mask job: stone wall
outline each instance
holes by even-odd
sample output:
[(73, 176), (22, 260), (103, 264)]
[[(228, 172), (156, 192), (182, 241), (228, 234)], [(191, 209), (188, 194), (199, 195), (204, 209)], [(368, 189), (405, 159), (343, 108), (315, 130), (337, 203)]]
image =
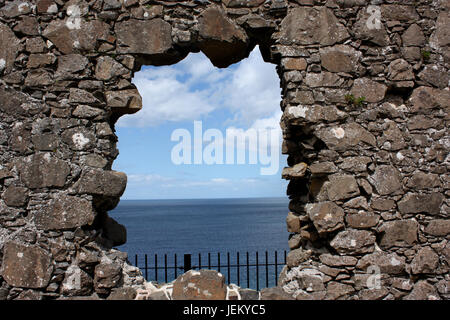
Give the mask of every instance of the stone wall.
[(450, 242), (448, 152), (450, 144), (448, 129), (449, 89), (449, 0), (379, 0), (375, 1), (351, 0), (242, 1), (56, 0), (0, 0), (0, 299), (51, 299), (96, 294), (103, 299), (122, 288), (143, 288), (144, 280), (138, 270), (128, 264), (126, 254), (111, 248), (126, 242), (126, 229), (108, 216), (107, 211), (115, 207), (126, 186), (126, 174), (110, 170), (118, 154), (114, 124), (121, 115), (136, 112), (142, 107), (141, 97), (130, 79), (144, 65), (163, 65), (176, 63), (192, 52), (203, 51), (216, 67), (226, 67), (245, 58), (257, 44), (265, 61), (276, 64), (281, 81), (283, 115), (281, 120), (284, 136), (283, 152), (290, 156), (282, 177), (290, 180), (287, 193), (291, 200), (286, 224), (290, 233), (288, 263), (280, 277), (280, 288), (296, 299), (449, 299)]

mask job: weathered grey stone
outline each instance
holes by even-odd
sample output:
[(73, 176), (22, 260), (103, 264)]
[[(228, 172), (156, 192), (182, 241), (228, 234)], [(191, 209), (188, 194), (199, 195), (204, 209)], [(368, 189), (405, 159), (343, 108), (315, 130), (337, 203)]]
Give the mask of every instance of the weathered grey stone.
[(125, 174), (121, 172), (113, 171), (109, 171), (97, 169), (91, 169), (83, 172), (79, 180), (74, 187), (77, 192), (81, 194), (87, 194), (108, 196), (115, 197), (120, 197), (123, 193), (126, 186), (127, 178)]
[(106, 40), (109, 33), (109, 25), (99, 20), (91, 20), (87, 21), (78, 16), (69, 17), (64, 20), (52, 20), (43, 32), (43, 36), (49, 39), (62, 53), (67, 54), (88, 51), (93, 51), (95, 48), (98, 40)]
[(34, 301), (43, 300), (43, 296), (42, 292), (36, 290), (30, 289), (23, 291), (13, 300), (32, 300)]
[(311, 250), (305, 250), (301, 248), (299, 248), (289, 252), (286, 259), (288, 267), (295, 267), (306, 261), (310, 258), (311, 254)]
[(121, 266), (111, 261), (109, 262), (103, 262), (95, 266), (94, 287), (96, 292), (100, 294), (106, 294), (110, 292), (110, 290), (118, 285), (122, 275), (122, 270)]
[(360, 156), (358, 157), (349, 157), (345, 159), (345, 161), (339, 164), (339, 168), (340, 168), (346, 171), (353, 172), (366, 172), (368, 164), (372, 162), (372, 158), (364, 156)]
[(29, 57), (27, 65), (28, 68), (38, 68), (45, 67), (51, 65), (56, 62), (56, 57), (52, 54), (42, 54), (39, 53), (35, 54), (31, 54)]
[(85, 56), (78, 54), (69, 54), (58, 57), (58, 67), (55, 76), (60, 79), (70, 79), (79, 77), (77, 74), (85, 70), (89, 62), (89, 61)]
[(388, 69), (388, 79), (390, 80), (397, 81), (414, 80), (415, 78), (414, 73), (412, 69), (412, 67), (406, 60), (402, 59), (396, 59), (389, 64)]
[(448, 71), (443, 67), (444, 66), (434, 64), (432, 65), (426, 65), (424, 69), (418, 75), (420, 79), (436, 87), (443, 89), (447, 87), (448, 87), (450, 78)]
[(261, 290), (260, 295), (260, 300), (294, 300), (294, 298), (283, 290), (281, 287), (273, 287), (271, 288), (265, 288)]
[(378, 289), (377, 288), (373, 289), (364, 289), (359, 292), (359, 298), (362, 300), (381, 300), (389, 294), (389, 291), (386, 287), (382, 287)]
[(441, 205), (444, 199), (443, 195), (441, 193), (421, 194), (412, 193), (408, 193), (398, 204), (398, 209), (402, 214), (406, 214), (427, 213), (431, 215), (435, 215), (439, 214)]
[(354, 266), (357, 264), (358, 260), (357, 258), (350, 256), (339, 256), (328, 254), (323, 254), (319, 257), (321, 262), (329, 266), (336, 267), (350, 266)]
[(432, 47), (436, 49), (439, 49), (450, 45), (450, 12), (442, 11), (439, 15), (436, 21), (435, 31), (431, 36), (429, 42)]
[(27, 75), (24, 82), (25, 86), (30, 87), (44, 87), (50, 85), (54, 83), (53, 77), (50, 72), (44, 69), (38, 69), (34, 70), (30, 70)]
[(44, 133), (42, 134), (36, 134), (32, 136), (32, 141), (35, 149), (41, 151), (55, 151), (59, 143), (58, 140), (58, 136), (52, 133)]
[(351, 94), (354, 94), (355, 98), (364, 97), (366, 102), (373, 103), (379, 102), (384, 99), (387, 89), (387, 88), (384, 84), (371, 80), (367, 78), (360, 78), (355, 80), (353, 86), (351, 90)]
[(44, 288), (48, 285), (53, 269), (50, 253), (36, 245), (26, 245), (14, 242), (5, 242), (3, 249), (3, 260), (1, 268), (1, 275), (10, 286), (26, 288)]
[(347, 199), (356, 196), (360, 194), (359, 188), (355, 178), (349, 175), (344, 175), (336, 174), (329, 177), (330, 184), (328, 185), (327, 190), (328, 198), (332, 201)]
[(344, 227), (344, 216), (345, 214), (343, 209), (332, 202), (328, 201), (329, 202), (322, 202), (314, 204), (308, 204), (306, 207), (306, 211), (310, 218), (313, 222), (319, 234), (324, 234), (332, 232), (340, 229)]
[(436, 127), (438, 123), (437, 119), (434, 119), (428, 116), (421, 115), (417, 115), (409, 118), (408, 121), (407, 126), (410, 131), (415, 130), (423, 130)]
[(344, 81), (343, 79), (339, 77), (340, 76), (335, 73), (328, 72), (326, 71), (322, 71), (324, 72), (316, 73), (307, 73), (305, 78), (304, 83), (311, 88), (328, 87), (339, 87), (343, 85)]
[(108, 300), (134, 300), (137, 294), (136, 289), (135, 289), (131, 287), (125, 287), (121, 288), (117, 288), (113, 289), (107, 299)]
[(123, 75), (130, 74), (130, 71), (121, 64), (112, 58), (107, 56), (103, 56), (98, 58), (95, 70), (95, 76), (97, 79), (106, 81), (119, 76)]
[(103, 169), (105, 168), (108, 162), (105, 158), (99, 155), (95, 154), (88, 154), (90, 155), (86, 155), (83, 160), (86, 165), (91, 167)]
[(374, 251), (374, 245), (376, 239), (372, 232), (361, 230), (347, 229), (347, 230), (339, 232), (329, 244), (340, 254), (358, 254), (369, 253)]
[(440, 299), (439, 295), (433, 285), (429, 284), (428, 282), (424, 280), (420, 280), (415, 284), (413, 289), (411, 293), (405, 297), (404, 296), (404, 300), (440, 300)]
[(345, 220), (348, 226), (352, 228), (359, 229), (365, 229), (373, 227), (377, 225), (380, 219), (380, 216), (371, 212), (368, 212), (362, 211), (356, 214), (347, 214), (345, 218)]
[(349, 37), (349, 35), (346, 29), (337, 19), (331, 10), (325, 7), (316, 8), (314, 7), (299, 7), (291, 10), (281, 23), (281, 40), (282, 44), (293, 44), (304, 45), (319, 44), (323, 46), (328, 46), (341, 42)]
[(21, 181), (28, 187), (32, 189), (50, 187), (62, 187), (65, 185), (66, 179), (70, 171), (69, 165), (64, 161), (57, 158), (49, 153), (40, 153), (27, 157), (18, 163)]
[(302, 162), (303, 163), (296, 164), (295, 166), (287, 168), (284, 168), (282, 172), (282, 178), (288, 180), (304, 177), (307, 169), (308, 168), (307, 164)]
[(289, 212), (288, 216), (286, 218), (287, 230), (288, 232), (299, 233), (301, 224), (300, 225), (300, 220), (299, 216), (294, 214), (293, 212)]
[(302, 58), (297, 58), (287, 57), (289, 58), (284, 58), (282, 59), (282, 63), (283, 67), (287, 70), (297, 70), (301, 71), (306, 70), (307, 66), (307, 62), (306, 59)]
[(344, 284), (334, 281), (327, 283), (327, 294), (325, 298), (327, 300), (336, 300), (341, 299), (348, 298), (350, 294), (351, 294), (356, 290), (350, 285)]
[(420, 27), (416, 24), (412, 24), (402, 35), (402, 41), (404, 46), (418, 46), (420, 47), (424, 45), (425, 41), (425, 37)]
[(37, 14), (53, 14), (58, 12), (58, 7), (54, 0), (38, 0), (36, 3)]
[(335, 45), (337, 46), (330, 47), (320, 48), (321, 62), (322, 66), (326, 69), (331, 72), (354, 72), (358, 71), (359, 61), (362, 55), (362, 53), (356, 50), (352, 47), (347, 45)]
[(419, 19), (419, 16), (414, 6), (408, 5), (389, 4), (385, 4), (381, 6), (381, 13), (383, 18), (387, 20), (411, 21), (415, 21)]
[(298, 249), (301, 245), (303, 240), (305, 240), (306, 237), (304, 236), (305, 232), (305, 231), (300, 230), (299, 233), (291, 234), (288, 241), (288, 245), (290, 250)]
[(337, 172), (338, 169), (337, 168), (333, 162), (318, 162), (311, 164), (309, 168), (312, 174), (316, 175), (329, 174)]
[(15, 18), (19, 16), (28, 14), (31, 12), (32, 8), (32, 4), (27, 1), (15, 0), (13, 1), (8, 1), (1, 10), (1, 12), (5, 17), (10, 18)]
[(434, 250), (429, 247), (422, 247), (417, 253), (414, 257), (413, 261), (411, 263), (411, 271), (413, 274), (434, 273), (435, 269), (439, 266), (439, 257)]
[(361, 196), (351, 199), (344, 203), (343, 207), (345, 208), (360, 209), (368, 210), (368, 204), (366, 199), (364, 196)]
[(326, 121), (332, 122), (344, 118), (348, 115), (346, 113), (341, 111), (333, 106), (328, 106), (312, 105), (310, 106), (302, 106), (290, 107), (286, 109), (282, 117), (287, 120), (290, 124), (295, 125), (300, 125), (304, 123), (313, 122), (313, 123), (317, 122)]
[(242, 58), (247, 57), (249, 53), (248, 42), (248, 37), (244, 31), (242, 30), (227, 17), (224, 11), (217, 8), (208, 8), (203, 12), (199, 18), (199, 46), (201, 50), (211, 61), (216, 67), (226, 67), (233, 63), (240, 61)]
[(91, 276), (79, 267), (75, 265), (70, 265), (66, 271), (64, 279), (61, 285), (61, 293), (66, 296), (88, 296), (92, 294), (93, 288), (93, 280)]
[(449, 234), (450, 234), (450, 220), (438, 219), (437, 220), (433, 220), (429, 223), (425, 229), (425, 233), (435, 236), (445, 236)]
[(103, 10), (111, 10), (120, 9), (122, 6), (122, 2), (118, 0), (105, 0), (103, 4)]
[(389, 36), (383, 23), (374, 16), (373, 17), (373, 12), (367, 12), (367, 10), (359, 10), (358, 16), (355, 23), (353, 25), (353, 31), (357, 39), (368, 41), (373, 44), (383, 47), (389, 45)]
[(450, 108), (450, 92), (446, 90), (441, 90), (430, 87), (422, 86), (415, 89), (414, 90), (409, 100), (411, 104), (410, 112), (423, 113), (429, 113), (430, 110), (440, 108), (444, 110)]
[(95, 136), (93, 132), (83, 127), (77, 127), (66, 130), (62, 135), (62, 140), (73, 150), (79, 151), (92, 149), (95, 143)]
[(406, 145), (405, 141), (403, 137), (403, 134), (399, 127), (394, 121), (386, 120), (383, 126), (383, 136), (378, 139), (378, 145), (382, 145), (382, 149), (393, 151), (402, 150)]
[(96, 105), (100, 103), (100, 101), (91, 93), (85, 90), (80, 89), (76, 88), (70, 88), (69, 103), (76, 104)]
[(356, 266), (358, 269), (365, 270), (372, 266), (377, 266), (380, 270), (381, 273), (392, 274), (401, 274), (405, 272), (405, 257), (399, 256), (395, 253), (390, 253), (381, 251), (379, 252), (375, 252), (371, 254), (363, 256), (358, 262)]
[(86, 200), (81, 198), (72, 196), (61, 195), (50, 201), (48, 205), (36, 213), (34, 219), (37, 228), (44, 230), (56, 230), (71, 229), (93, 224), (95, 216), (91, 201)]
[(259, 300), (259, 292), (255, 290), (249, 289), (239, 289), (239, 293), (241, 297), (241, 300)]
[(26, 41), (26, 45), (25, 47), (26, 51), (30, 52), (31, 53), (43, 53), (46, 47), (45, 43), (41, 37), (31, 37), (33, 38), (28, 38)]
[(13, 207), (19, 207), (23, 206), (27, 203), (28, 199), (28, 189), (26, 188), (13, 186), (9, 186), (3, 193), (2, 195), (2, 199), (4, 200), (6, 205)]
[(12, 149), (22, 154), (29, 154), (30, 150), (30, 138), (31, 134), (30, 130), (27, 126), (20, 122), (15, 124), (12, 130), (10, 138), (8, 142)]
[(227, 290), (225, 283), (225, 277), (216, 271), (212, 270), (202, 270), (198, 271), (190, 270), (176, 279), (173, 285), (172, 300), (224, 300), (226, 296)]
[(369, 177), (369, 181), (375, 188), (378, 194), (382, 195), (397, 194), (401, 192), (402, 188), (401, 175), (393, 166), (387, 165), (376, 166), (375, 173)]
[(126, 114), (130, 114), (134, 113), (138, 111), (142, 108), (142, 99), (137, 89), (127, 89), (129, 90), (112, 91), (108, 91), (105, 93), (107, 105), (111, 108), (114, 113), (119, 115)]
[(39, 25), (38, 21), (35, 17), (27, 16), (23, 16), (14, 28), (13, 30), (16, 32), (21, 34), (30, 36), (39, 35)]
[(266, 1), (264, 0), (224, 0), (223, 2), (227, 7), (231, 8), (250, 7), (257, 7), (264, 3)]
[(157, 63), (162, 59), (170, 57), (169, 52), (172, 48), (172, 38), (171, 36), (172, 28), (170, 24), (161, 19), (157, 18), (158, 19), (146, 20), (142, 20), (132, 19), (117, 23), (115, 26), (115, 32), (117, 36), (118, 48), (119, 52), (124, 53), (135, 53), (147, 55), (149, 59)]
[(390, 248), (395, 246), (402, 247), (409, 247), (416, 243), (418, 238), (418, 225), (417, 221), (413, 220), (397, 220), (393, 221), (388, 221), (383, 223), (380, 228), (380, 231), (382, 234), (380, 242), (380, 246), (383, 248)]
[(105, 113), (104, 110), (97, 108), (85, 105), (78, 105), (73, 112), (72, 115), (79, 118), (86, 118), (84, 119), (94, 118)]
[(414, 173), (412, 177), (408, 179), (407, 186), (411, 188), (425, 189), (430, 188), (439, 187), (442, 185), (437, 174), (428, 173), (424, 173), (424, 172), (419, 171)]
[(357, 146), (361, 142), (372, 146), (376, 146), (376, 140), (374, 136), (357, 123), (352, 123), (348, 124), (345, 124), (341, 126), (332, 126), (320, 129), (316, 133), (317, 135), (330, 149), (338, 151), (344, 151), (350, 149)]

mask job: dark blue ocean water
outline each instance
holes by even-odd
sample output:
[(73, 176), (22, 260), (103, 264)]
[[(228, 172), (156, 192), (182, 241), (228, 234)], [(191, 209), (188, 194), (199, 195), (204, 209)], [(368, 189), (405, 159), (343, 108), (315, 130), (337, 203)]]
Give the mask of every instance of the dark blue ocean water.
[[(117, 248), (128, 253), (130, 262), (135, 264), (135, 255), (138, 254), (138, 265), (142, 266), (144, 254), (148, 254), (148, 265), (154, 265), (154, 254), (158, 255), (159, 263), (163, 262), (165, 254), (169, 264), (173, 264), (176, 253), (178, 265), (183, 263), (183, 254), (189, 253), (193, 255), (193, 264), (198, 266), (198, 253), (202, 255), (201, 262), (203, 266), (207, 265), (209, 252), (213, 265), (217, 263), (217, 253), (221, 253), (221, 264), (227, 264), (226, 253), (230, 252), (231, 262), (236, 262), (237, 251), (240, 253), (240, 261), (245, 263), (246, 253), (249, 252), (250, 261), (255, 261), (255, 251), (259, 251), (259, 261), (265, 261), (265, 251), (268, 251), (269, 262), (274, 262), (274, 251), (278, 251), (279, 258), (281, 262), (284, 250), (288, 250), (288, 234), (285, 220), (288, 210), (288, 198), (252, 198), (247, 199), (157, 200), (122, 200), (116, 208), (108, 214), (127, 228), (127, 243)], [(154, 280), (153, 271), (149, 271), (149, 280)], [(246, 270), (240, 270), (244, 278)], [(231, 277), (235, 276), (235, 271), (233, 271)], [(249, 286), (254, 288), (254, 283)], [(232, 282), (237, 283), (234, 278)]]

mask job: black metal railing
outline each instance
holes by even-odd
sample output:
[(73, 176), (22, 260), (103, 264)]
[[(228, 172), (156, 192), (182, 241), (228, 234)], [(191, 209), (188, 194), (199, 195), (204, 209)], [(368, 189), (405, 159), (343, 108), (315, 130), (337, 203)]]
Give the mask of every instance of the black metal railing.
[[(144, 276), (147, 281), (160, 281), (169, 282), (177, 278), (177, 276), (190, 270), (211, 269), (225, 274), (226, 280), (228, 284), (233, 282), (239, 286), (259, 290), (265, 285), (265, 287), (276, 286), (278, 283), (278, 273), (286, 263), (286, 250), (281, 252), (282, 257), (279, 257), (279, 252), (275, 250), (271, 258), (267, 250), (261, 258), (258, 251), (253, 254), (246, 252), (244, 256), (238, 252), (232, 255), (228, 252), (225, 254), (219, 252), (216, 254), (207, 253), (207, 259), (205, 260), (201, 253), (195, 255), (187, 254), (183, 254), (183, 263), (179, 264), (178, 258), (177, 254), (171, 255), (164, 254), (162, 261), (158, 254), (150, 255), (146, 254), (140, 255), (135, 254), (135, 266), (141, 269)], [(224, 255), (226, 258), (226, 262), (222, 259)]]

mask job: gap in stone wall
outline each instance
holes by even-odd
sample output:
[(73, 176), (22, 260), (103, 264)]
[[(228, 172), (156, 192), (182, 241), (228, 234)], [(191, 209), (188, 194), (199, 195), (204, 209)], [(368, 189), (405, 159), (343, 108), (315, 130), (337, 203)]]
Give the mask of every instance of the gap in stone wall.
[[(140, 71), (134, 74), (133, 81), (143, 99), (143, 109), (134, 114), (122, 116), (115, 124), (119, 154), (113, 165), (113, 169), (127, 173), (128, 178), (126, 191), (122, 199), (168, 199), (191, 198), (283, 197), (287, 183), (281, 179), (281, 170), (286, 164), (286, 155), (279, 158), (279, 169), (274, 176), (260, 176), (259, 165), (209, 165), (205, 163), (198, 165), (173, 165), (171, 158), (171, 150), (177, 143), (170, 140), (172, 132), (178, 128), (185, 128), (193, 134), (193, 121), (202, 121), (203, 133), (208, 129), (218, 129), (225, 137), (227, 128), (248, 130), (268, 127), (278, 131), (281, 143), (281, 130), (279, 123), (281, 115), (280, 104), (281, 99), (279, 79), (274, 67), (263, 60), (257, 46), (249, 57), (227, 68), (217, 68), (201, 53), (193, 53), (177, 64), (166, 66), (142, 66)], [(152, 220), (148, 218), (148, 226), (138, 226), (130, 219), (120, 206), (108, 214), (127, 228), (127, 242), (118, 248), (128, 252), (131, 261), (136, 253), (183, 253), (184, 247), (200, 236), (190, 234), (193, 230), (202, 229), (204, 244), (198, 248), (192, 247), (193, 252), (213, 252), (230, 250), (234, 242), (230, 239), (222, 244), (211, 241), (214, 231), (196, 225), (175, 232), (182, 241), (175, 241), (170, 234), (161, 235), (153, 245), (150, 240), (144, 242), (139, 240), (145, 230), (150, 234), (159, 232), (151, 225)], [(253, 243), (250, 251), (279, 247), (281, 242), (285, 248), (287, 235), (285, 231), (285, 208), (282, 209), (275, 222), (280, 232), (271, 232), (274, 243), (260, 243), (257, 249)], [(233, 226), (229, 226), (220, 231), (218, 236), (227, 239), (226, 235)], [(245, 150), (247, 164), (250, 152)], [(255, 236), (259, 231), (255, 230), (248, 237)], [(135, 235), (133, 230), (139, 230), (139, 235)], [(205, 141), (204, 146), (210, 143)]]

